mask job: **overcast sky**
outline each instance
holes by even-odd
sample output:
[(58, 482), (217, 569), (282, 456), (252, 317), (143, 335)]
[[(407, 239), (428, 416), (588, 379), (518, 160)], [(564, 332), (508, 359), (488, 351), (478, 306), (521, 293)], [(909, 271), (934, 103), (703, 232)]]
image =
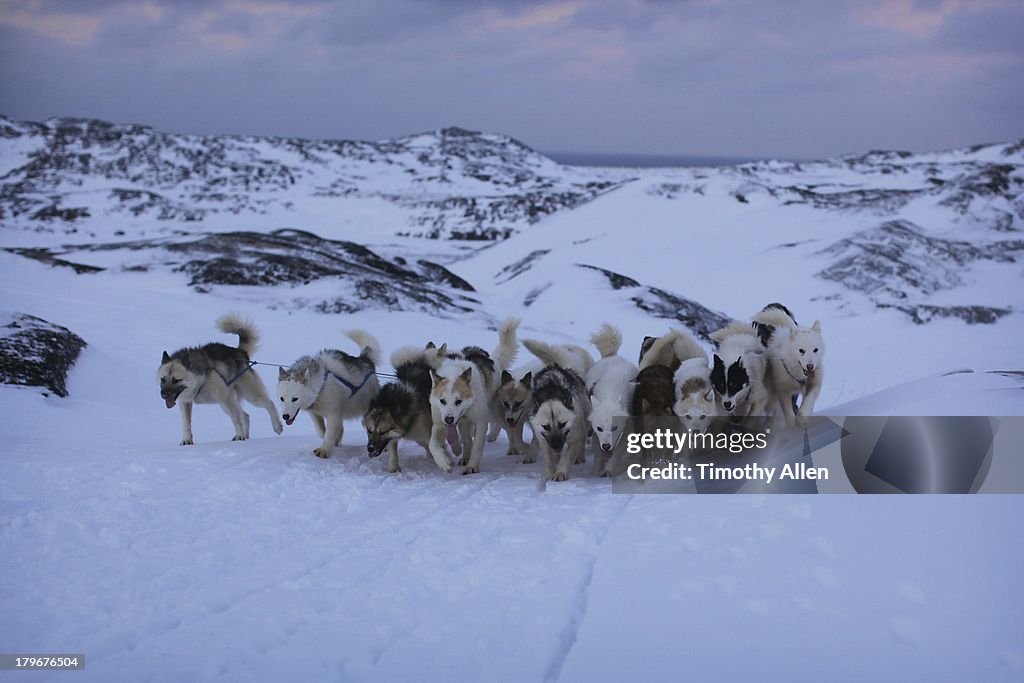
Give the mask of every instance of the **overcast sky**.
[(757, 156), (818, 157), (876, 148), (933, 149), (1024, 137), (1024, 0), (874, 0), (865, 2), (738, 0), (343, 0), (336, 2), (205, 0), (0, 0), (0, 113), (19, 119), (84, 116), (147, 124), (169, 132), (257, 134), (373, 140), (452, 125), (510, 134), (541, 150)]

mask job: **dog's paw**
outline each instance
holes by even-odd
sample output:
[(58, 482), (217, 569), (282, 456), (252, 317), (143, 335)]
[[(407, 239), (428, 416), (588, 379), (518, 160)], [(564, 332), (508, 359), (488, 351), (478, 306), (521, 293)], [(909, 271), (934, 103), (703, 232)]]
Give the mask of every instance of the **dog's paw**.
[(600, 474), (600, 477), (604, 478), (608, 478), (612, 476), (612, 475), (611, 471), (607, 469), (603, 469)]
[(280, 423), (278, 423), (273, 425), (273, 429), (275, 433), (279, 435), (283, 433), (283, 425)]
[(324, 459), (329, 458), (331, 450), (330, 448), (325, 448), (322, 447), (314, 449), (313, 453), (318, 457)]
[(181, 446), (185, 446), (194, 445), (193, 437), (189, 437), (182, 440), (179, 445)]
[(464, 475), (472, 474), (476, 474), (480, 472), (479, 466), (465, 466), (465, 467), (462, 473)]
[(808, 419), (806, 416), (801, 415), (797, 415), (794, 420), (794, 423), (797, 428), (802, 428), (807, 425)]
[(491, 443), (496, 442), (498, 438), (498, 434), (493, 434), (495, 435), (488, 435), (486, 439), (487, 442)]
[(242, 435), (237, 435), (232, 438), (232, 441), (242, 441), (246, 440), (246, 436)]
[(561, 482), (562, 481), (566, 481), (569, 477), (568, 473), (560, 471), (556, 471), (551, 477), (551, 481)]
[(528, 455), (527, 455), (522, 459), (522, 464), (532, 464), (536, 462), (536, 457), (532, 457)]
[(576, 457), (575, 461), (574, 459), (574, 464), (585, 464), (586, 460), (586, 456), (585, 453)]
[(450, 458), (442, 464), (438, 465), (441, 470), (446, 473), (451, 473), (454, 467), (454, 463)]
[(460, 459), (458, 464), (461, 466), (468, 466), (470, 457), (467, 451)]
[(402, 471), (400, 466), (396, 464), (394, 467), (390, 466), (386, 467), (386, 472), (394, 474), (397, 473), (401, 473), (401, 470)]

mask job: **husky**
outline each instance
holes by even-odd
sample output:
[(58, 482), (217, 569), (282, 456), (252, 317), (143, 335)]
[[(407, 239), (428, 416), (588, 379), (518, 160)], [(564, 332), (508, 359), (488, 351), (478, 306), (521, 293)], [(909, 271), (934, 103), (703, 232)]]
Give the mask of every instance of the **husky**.
[[(523, 433), (532, 411), (532, 382), (546, 364), (537, 358), (515, 368), (502, 372), (497, 392), (496, 399), (500, 412), (497, 417), (502, 420), (509, 437), (509, 445), (507, 453), (511, 455), (523, 455), (523, 464), (535, 463), (539, 448), (535, 433), (531, 438), (530, 445), (526, 444)], [(543, 345), (581, 376), (595, 363), (588, 351), (582, 347), (574, 344)], [(532, 346), (542, 343), (530, 341)]]
[(507, 410), (500, 395), (502, 389), (510, 377), (509, 369), (518, 354), (517, 330), (520, 323), (519, 319), (510, 317), (504, 320), (498, 327), (499, 342), (493, 353), (495, 372), (499, 373), (499, 381), (492, 387), (493, 391), (490, 405), (491, 409), (491, 424), (487, 438), (488, 442), (495, 442), (503, 428), (507, 435), (509, 443), (508, 455), (519, 453), (518, 445), (522, 440), (522, 426), (520, 422), (517, 436), (515, 424), (508, 419)]
[(160, 387), (160, 394), (168, 409), (180, 404), (182, 424), (182, 445), (190, 445), (194, 443), (191, 425), (193, 403), (218, 403), (229, 416), (235, 429), (233, 440), (246, 440), (250, 434), (250, 417), (242, 408), (240, 399), (267, 410), (275, 433), (280, 434), (283, 428), (275, 407), (268, 395), (265, 386), (257, 373), (252, 370), (250, 358), (258, 346), (259, 334), (252, 322), (230, 313), (217, 320), (216, 325), (221, 332), (239, 336), (238, 347), (232, 347), (216, 342), (197, 347), (185, 347), (170, 355), (164, 350), (157, 376)]
[(710, 370), (706, 356), (702, 358), (694, 358), (684, 361), (674, 375), (673, 380), (676, 400), (673, 411), (680, 419), (685, 429), (702, 433), (707, 431), (712, 418), (718, 414), (714, 388), (711, 383)]
[[(788, 427), (803, 426), (813, 413), (815, 403), (820, 393), (823, 380), (822, 364), (825, 348), (820, 322), (816, 320), (810, 328), (797, 325), (791, 313), (776, 307), (782, 305), (770, 305), (754, 317), (755, 323), (772, 328), (767, 333), (767, 349), (770, 366), (770, 380)], [(793, 397), (798, 394), (802, 396), (798, 410), (794, 410)]]
[(693, 336), (683, 330), (671, 329), (668, 333), (660, 337), (646, 337), (642, 346), (638, 369), (642, 370), (653, 365), (664, 365), (674, 372), (678, 369), (681, 363), (692, 358), (707, 358), (706, 353)]
[(570, 465), (585, 463), (585, 450), (590, 403), (583, 377), (594, 364), (589, 352), (575, 345), (559, 346), (533, 340), (523, 340), (524, 346), (546, 366), (533, 377), (531, 414), (529, 418), (535, 441), (544, 457), (545, 479), (561, 482), (569, 478)]
[(533, 361), (509, 370), (502, 370), (500, 381), (495, 397), (499, 412), (496, 419), (502, 420), (509, 442), (507, 455), (525, 455), (524, 462), (535, 462), (535, 457), (531, 455), (532, 449), (528, 448), (523, 437), (524, 427), (528, 419), (532, 400), (532, 378), (544, 368), (543, 364), (538, 361)]
[(614, 473), (625, 447), (625, 442), (622, 437), (628, 422), (629, 407), (632, 400), (634, 381), (639, 370), (635, 364), (618, 355), (622, 342), (622, 336), (619, 329), (605, 322), (590, 338), (602, 357), (586, 372), (585, 381), (591, 403), (589, 419), (595, 456), (594, 475), (609, 476)]
[(285, 423), (290, 426), (302, 410), (309, 414), (317, 432), (322, 438), (322, 444), (312, 452), (319, 458), (328, 458), (333, 447), (340, 445), (344, 430), (344, 419), (364, 416), (371, 401), (379, 391), (379, 385), (375, 372), (380, 359), (380, 345), (376, 338), (366, 332), (356, 330), (345, 333), (360, 349), (360, 356), (353, 356), (337, 349), (326, 349), (314, 356), (302, 356), (288, 368), (279, 368), (277, 391)]
[(571, 464), (585, 461), (586, 427), (589, 407), (584, 380), (575, 371), (558, 365), (547, 365), (533, 380), (533, 403), (530, 422), (544, 459), (545, 479), (555, 481), (563, 481), (568, 479)]
[(724, 414), (734, 418), (741, 418), (766, 415), (769, 410), (772, 393), (766, 377), (767, 365), (763, 348), (756, 334), (749, 325), (735, 321), (710, 335), (718, 347), (714, 355), (710, 379)]
[(367, 453), (370, 458), (378, 457), (386, 448), (389, 454), (387, 472), (396, 473), (401, 471), (398, 455), (398, 444), (401, 439), (408, 439), (421, 445), (443, 471), (450, 472), (452, 468), (451, 458), (437, 460), (429, 447), (433, 424), (430, 402), (432, 367), (423, 349), (406, 348), (397, 350), (391, 357), (397, 380), (382, 387), (379, 392), (370, 402), (362, 423), (367, 434)]
[[(463, 474), (478, 473), (491, 414), (490, 403), (491, 396), (487, 384), (488, 377), (478, 363), (470, 359), (448, 358), (436, 370), (431, 368), (432, 389), (429, 398), (432, 415), (432, 430), (428, 445), (430, 451), (435, 460), (443, 470), (450, 472), (452, 460), (445, 443), (450, 444), (455, 455), (463, 454), (459, 464), (464, 466)], [(468, 357), (481, 359), (478, 351), (486, 355), (481, 348), (467, 347), (470, 351)]]

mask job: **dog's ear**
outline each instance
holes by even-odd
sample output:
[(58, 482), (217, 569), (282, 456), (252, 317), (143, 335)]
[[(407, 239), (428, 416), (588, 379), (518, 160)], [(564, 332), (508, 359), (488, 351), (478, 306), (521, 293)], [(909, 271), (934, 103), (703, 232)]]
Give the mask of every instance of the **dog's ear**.
[(307, 366), (304, 372), (304, 380), (308, 382), (310, 378), (311, 374), (310, 372), (310, 368)]
[(501, 377), (501, 384), (503, 385), (507, 383), (512, 382), (514, 378), (508, 370), (502, 370)]
[(169, 355), (166, 351), (163, 351), (162, 357), (161, 364), (165, 364), (171, 361), (171, 357)]
[(706, 393), (704, 395), (704, 400), (711, 401), (713, 400), (714, 396), (714, 388), (710, 387)]
[(532, 371), (526, 373), (520, 381), (520, 383), (529, 388), (532, 386)]
[(819, 320), (815, 320), (815, 321), (811, 328), (813, 331), (818, 332), (820, 333), (821, 329), (820, 321)]
[(472, 367), (468, 367), (460, 376), (460, 380), (461, 379), (466, 382), (470, 382), (472, 378)]
[(713, 366), (710, 375), (710, 380), (714, 388), (721, 392), (725, 390), (726, 377), (726, 373), (724, 364), (721, 358), (716, 354), (713, 355)]
[(279, 367), (279, 376), (278, 374), (279, 381), (283, 380), (286, 376), (285, 370), (282, 366), (280, 369)]
[(647, 413), (650, 409), (650, 405), (649, 401), (645, 398), (644, 398), (642, 399), (641, 400), (641, 408), (643, 413)]
[(425, 347), (425, 349), (432, 349), (436, 348), (435, 343), (432, 341), (428, 341)]
[(437, 350), (437, 355), (442, 358), (446, 356), (447, 352), (447, 343), (443, 343)]
[(442, 379), (438, 373), (432, 368), (430, 372), (431, 377), (433, 386), (436, 386)]

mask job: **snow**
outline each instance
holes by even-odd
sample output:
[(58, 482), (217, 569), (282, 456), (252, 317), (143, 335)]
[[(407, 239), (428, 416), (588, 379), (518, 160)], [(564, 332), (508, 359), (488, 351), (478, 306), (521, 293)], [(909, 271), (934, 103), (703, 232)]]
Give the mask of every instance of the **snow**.
[[(881, 222), (877, 216), (783, 204), (738, 169), (655, 170), (574, 209), (560, 211), (489, 247), (397, 237), (409, 211), (376, 195), (309, 199), (304, 192), (323, 178), (303, 179), (287, 195), (296, 207), (259, 216), (219, 214), (197, 226), (118, 214), (127, 239), (164, 231), (298, 228), (367, 244), (388, 257), (405, 255), (443, 262), (479, 289), (480, 309), (459, 319), (425, 313), (364, 310), (342, 318), (282, 305), (290, 288), (216, 287), (207, 295), (186, 288), (184, 275), (155, 267), (144, 273), (121, 272), (119, 252), (88, 252), (88, 259), (112, 269), (83, 276), (0, 251), (0, 295), (5, 307), (68, 327), (89, 342), (69, 378), (69, 398), (59, 399), (32, 388), (0, 386), (0, 651), (85, 652), (88, 666), (76, 678), (89, 681), (460, 680), (528, 681), (642, 680), (1020, 680), (1024, 674), (1024, 600), (1015, 571), (1024, 558), (1017, 525), (1024, 508), (1022, 496), (703, 496), (615, 494), (583, 464), (566, 483), (543, 483), (539, 464), (523, 465), (506, 456), (504, 437), (487, 446), (480, 475), (443, 475), (415, 444), (402, 444), (402, 474), (386, 475), (383, 459), (367, 459), (360, 424), (348, 422), (342, 446), (326, 461), (311, 455), (319, 439), (304, 418), (277, 437), (262, 411), (253, 410), (251, 441), (232, 443), (229, 419), (213, 405), (195, 408), (195, 447), (179, 447), (180, 421), (159, 399), (155, 373), (161, 351), (224, 338), (212, 322), (228, 309), (253, 317), (264, 334), (257, 360), (285, 364), (325, 346), (350, 347), (341, 330), (363, 328), (379, 337), (385, 352), (426, 341), (495, 346), (494, 322), (511, 313), (525, 318), (519, 336), (585, 344), (590, 333), (606, 320), (623, 328), (624, 354), (633, 359), (645, 334), (660, 334), (673, 323), (636, 309), (631, 288), (612, 290), (604, 276), (577, 263), (605, 268), (737, 317), (749, 316), (770, 300), (786, 301), (802, 321), (821, 320), (828, 345), (825, 388), (818, 404), (823, 414), (1024, 414), (1021, 379), (992, 370), (1019, 370), (1024, 332), (1019, 263), (978, 262), (962, 272), (962, 284), (925, 301), (1012, 305), (1014, 312), (990, 326), (943, 318), (923, 325), (819, 277), (821, 248)], [(803, 165), (799, 182), (859, 186), (870, 172), (824, 163)], [(67, 237), (3, 230), (3, 245), (56, 246)], [(915, 200), (913, 211), (932, 217), (929, 235), (952, 229), (948, 214)], [(549, 250), (516, 278), (499, 270), (542, 248)], [(292, 164), (291, 154), (257, 138), (252, 153)], [(701, 184), (703, 195), (681, 189), (673, 199), (655, 193), (663, 183)], [(0, 674), (0, 680), (57, 680), (61, 673)], [(986, 150), (935, 155), (935, 162), (994, 156)], [(790, 173), (792, 163), (754, 164), (755, 174)], [(104, 237), (115, 229), (98, 213), (86, 225)], [(368, 188), (402, 180), (397, 171), (369, 179)], [(406, 143), (432, 150), (437, 138), (428, 133)], [(300, 291), (324, 293), (335, 286), (325, 280)], [(958, 239), (992, 237), (975, 225)], [(270, 388), (277, 370), (257, 367)], [(550, 282), (528, 307), (523, 299)], [(746, 204), (734, 196), (749, 184)]]

